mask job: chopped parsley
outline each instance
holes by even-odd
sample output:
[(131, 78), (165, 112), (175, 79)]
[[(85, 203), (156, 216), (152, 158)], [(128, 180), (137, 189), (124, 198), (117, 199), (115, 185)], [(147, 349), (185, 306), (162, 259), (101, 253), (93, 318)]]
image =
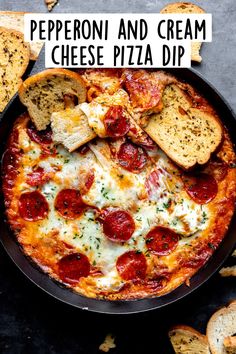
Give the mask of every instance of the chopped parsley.
[(207, 215), (205, 211), (203, 211), (202, 216), (201, 224), (205, 224), (208, 219)]
[(177, 225), (179, 220), (178, 220), (177, 216), (172, 222), (172, 225), (175, 226)]
[(104, 185), (101, 189), (101, 194), (102, 192), (103, 197), (109, 200), (108, 194), (109, 192), (109, 190), (105, 189)]
[(164, 210), (159, 208), (158, 206), (156, 209), (156, 212), (163, 212)]
[(166, 203), (163, 203), (163, 207), (164, 209), (168, 209), (170, 207), (171, 203), (171, 200), (170, 197)]

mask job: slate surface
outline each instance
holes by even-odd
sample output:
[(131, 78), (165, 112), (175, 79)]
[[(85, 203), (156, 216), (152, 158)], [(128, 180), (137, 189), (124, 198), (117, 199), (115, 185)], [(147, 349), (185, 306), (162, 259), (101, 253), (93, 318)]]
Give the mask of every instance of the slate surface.
[[(72, 308), (55, 300), (37, 288), (16, 269), (0, 245), (0, 354), (90, 354), (98, 353), (98, 347), (107, 333), (112, 332), (116, 337), (117, 347), (110, 353), (119, 354), (168, 354), (172, 353), (166, 334), (168, 327), (176, 323), (184, 323), (190, 325), (203, 332), (210, 316), (217, 308), (236, 298), (236, 278), (222, 279), (216, 274), (209, 281), (193, 294), (178, 303), (165, 309), (144, 314), (123, 316), (96, 315)], [(235, 80), (236, 68), (236, 0), (210, 0), (206, 1), (194, 1), (213, 15), (213, 42), (204, 44), (201, 52), (203, 59), (202, 64), (193, 66), (217, 88), (228, 101), (236, 112), (236, 85)], [(54, 12), (158, 12), (168, 2), (163, 0), (125, 0), (89, 0), (85, 1), (69, 0), (61, 0), (60, 5), (55, 8)], [(46, 12), (43, 0), (0, 0), (0, 10)]]

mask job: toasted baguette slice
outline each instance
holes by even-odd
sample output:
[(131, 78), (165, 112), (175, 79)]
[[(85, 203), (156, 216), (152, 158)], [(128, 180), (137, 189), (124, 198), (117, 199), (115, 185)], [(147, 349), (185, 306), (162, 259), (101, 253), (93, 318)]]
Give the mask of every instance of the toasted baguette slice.
[(173, 347), (176, 354), (210, 354), (210, 353), (207, 340), (205, 336), (200, 333), (192, 328), (188, 326), (179, 325), (172, 328), (168, 333), (171, 342)]
[(209, 159), (211, 155), (217, 148), (221, 142), (223, 134), (221, 125), (214, 115), (191, 107), (191, 102), (182, 89), (173, 84), (166, 87), (163, 96), (163, 103), (164, 107), (161, 113), (152, 115), (145, 130), (149, 135), (172, 160), (184, 169), (188, 170), (198, 164), (201, 165), (206, 163)]
[(224, 348), (226, 353), (229, 354), (236, 354), (236, 336), (232, 337), (226, 337), (224, 340)]
[(29, 61), (30, 54), (29, 45), (24, 42), (24, 38), (23, 34), (14, 30), (9, 30), (3, 27), (0, 27), (0, 111), (1, 113), (9, 101), (12, 97), (17, 91), (22, 82), (21, 77), (24, 73), (28, 65)]
[(79, 106), (75, 106), (77, 107), (67, 109), (63, 111), (57, 112), (52, 113), (51, 120), (51, 126), (53, 134), (53, 140), (54, 142), (62, 144), (71, 152), (75, 150), (79, 147), (96, 137), (96, 135), (89, 125), (88, 120), (85, 114), (80, 110)]
[[(181, 13), (196, 14), (205, 13), (205, 11), (200, 7), (194, 4), (187, 2), (179, 2), (175, 3), (172, 3), (165, 6), (165, 7), (159, 12), (164, 14), (171, 13)], [(192, 42), (191, 45), (191, 60), (193, 61), (200, 62), (202, 61), (202, 57), (200, 55), (201, 42)]]
[[(24, 31), (24, 16), (25, 12), (18, 12), (0, 11), (0, 27), (4, 27), (8, 29), (12, 29), (21, 32), (23, 35)], [(36, 60), (43, 45), (43, 42), (32, 42), (28, 45), (30, 45), (30, 59), (32, 60)]]
[(63, 69), (49, 69), (32, 76), (25, 80), (19, 89), (19, 97), (21, 101), (28, 109), (29, 114), (37, 129), (41, 130), (45, 129), (50, 122), (51, 114), (54, 112), (62, 111), (65, 107), (65, 96), (69, 95), (78, 97), (78, 103), (84, 102), (86, 98), (86, 90), (84, 82), (80, 75), (69, 70)]
[(236, 265), (229, 267), (225, 267), (220, 270), (219, 273), (221, 276), (226, 277), (232, 276), (236, 276)]
[(228, 307), (224, 307), (220, 310), (216, 311), (210, 319), (207, 325), (207, 336), (210, 348), (212, 354), (221, 354), (226, 353), (224, 347), (224, 338), (234, 335), (236, 332), (236, 301), (233, 301)]

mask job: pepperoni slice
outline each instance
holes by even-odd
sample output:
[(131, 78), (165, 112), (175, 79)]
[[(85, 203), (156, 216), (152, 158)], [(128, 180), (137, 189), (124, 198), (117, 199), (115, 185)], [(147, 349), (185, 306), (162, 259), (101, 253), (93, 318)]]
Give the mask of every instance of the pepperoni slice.
[(218, 160), (214, 160), (210, 161), (206, 168), (205, 167), (204, 172), (213, 176), (217, 182), (219, 182), (223, 180), (227, 175), (228, 171), (228, 166), (225, 162)]
[(119, 151), (117, 155), (119, 163), (123, 168), (129, 171), (134, 173), (138, 173), (142, 171), (146, 165), (148, 160), (148, 156), (144, 149), (143, 148), (128, 142), (121, 144)]
[(48, 128), (44, 130), (38, 131), (35, 126), (31, 121), (27, 128), (27, 133), (32, 141), (33, 141), (41, 145), (50, 145), (52, 142), (52, 132), (50, 128), (48, 126)]
[(20, 154), (18, 149), (13, 147), (14, 148), (8, 148), (4, 153), (2, 159), (2, 174), (6, 176), (4, 177), (8, 179), (12, 179), (16, 178), (17, 174), (18, 174), (17, 169)]
[(36, 142), (37, 143), (41, 146), (42, 149), (41, 156), (42, 159), (46, 158), (49, 155), (55, 155), (56, 153), (56, 148), (53, 146), (52, 141), (52, 132), (49, 126), (47, 129), (41, 131), (37, 131), (36, 127), (30, 122), (30, 123), (27, 128), (27, 132), (32, 141)]
[(214, 199), (217, 194), (218, 190), (218, 187), (216, 181), (213, 176), (203, 173), (200, 174), (196, 176), (189, 176), (184, 179), (184, 182), (185, 188), (188, 194), (196, 203), (200, 204), (204, 204), (208, 203)]
[(103, 222), (103, 230), (108, 239), (115, 242), (124, 242), (130, 239), (135, 229), (135, 225), (134, 221), (132, 217), (128, 212), (121, 210), (116, 210), (106, 213)]
[(80, 190), (81, 195), (85, 195), (89, 191), (92, 186), (94, 182), (95, 178), (94, 170), (92, 169), (90, 170), (80, 170), (79, 175), (78, 186), (79, 192)]
[(65, 256), (59, 260), (58, 265), (58, 270), (60, 278), (65, 282), (70, 284), (74, 284), (78, 283), (81, 277), (86, 277), (89, 275), (90, 271), (90, 264), (88, 258), (84, 254), (78, 253), (75, 253)]
[(34, 186), (40, 186), (49, 181), (50, 179), (51, 178), (47, 175), (42, 167), (39, 166), (29, 174), (28, 173), (26, 181), (29, 185)]
[(95, 172), (91, 172), (87, 177), (86, 181), (85, 182), (85, 186), (87, 190), (88, 191), (91, 187), (93, 183), (95, 178), (94, 173)]
[(131, 123), (128, 136), (131, 138), (132, 142), (136, 143), (136, 144), (141, 146), (147, 149), (148, 150), (153, 150), (156, 146), (155, 142), (143, 131), (141, 130), (138, 131), (137, 128), (133, 122), (131, 122)]
[(158, 77), (154, 73), (148, 72), (144, 70), (132, 70), (126, 69), (123, 74), (124, 78), (124, 85), (130, 96), (131, 101), (133, 108), (139, 108), (139, 110), (144, 111), (151, 109), (153, 109), (155, 112), (160, 110), (159, 108), (161, 100), (161, 93), (162, 91), (160, 85), (160, 81)]
[(129, 130), (130, 126), (130, 125), (129, 121), (125, 114), (125, 111), (123, 107), (119, 105), (114, 106), (110, 107), (104, 118), (103, 122), (105, 127), (107, 136), (116, 138), (124, 136)]
[(156, 254), (161, 256), (170, 254), (177, 246), (179, 238), (178, 234), (177, 234), (173, 231), (167, 228), (158, 226), (151, 230), (146, 236), (146, 245), (148, 249), (148, 250), (152, 251)]
[(146, 275), (147, 268), (147, 264), (145, 256), (140, 252), (138, 251), (128, 251), (122, 255), (117, 259), (116, 266), (118, 272), (122, 279), (127, 280), (131, 280), (144, 279)]
[(55, 201), (55, 208), (60, 215), (67, 219), (75, 219), (79, 217), (84, 211), (88, 206), (84, 203), (81, 197), (80, 191), (79, 191), (75, 189), (62, 189), (57, 195)]
[(145, 182), (145, 186), (147, 190), (148, 196), (151, 197), (154, 195), (155, 195), (156, 190), (160, 187), (159, 182), (160, 171), (159, 170), (155, 170), (150, 173), (150, 174), (147, 178)]
[(194, 255), (188, 254), (180, 255), (179, 264), (180, 262), (181, 267), (191, 268), (196, 269), (201, 267), (205, 264), (207, 260), (213, 252), (213, 249), (206, 244), (204, 246), (204, 244), (194, 251)]
[(48, 204), (44, 196), (38, 191), (34, 191), (32, 192), (28, 192), (21, 194), (19, 201), (19, 213), (22, 218), (28, 221), (35, 221), (44, 219), (47, 215), (49, 209)]

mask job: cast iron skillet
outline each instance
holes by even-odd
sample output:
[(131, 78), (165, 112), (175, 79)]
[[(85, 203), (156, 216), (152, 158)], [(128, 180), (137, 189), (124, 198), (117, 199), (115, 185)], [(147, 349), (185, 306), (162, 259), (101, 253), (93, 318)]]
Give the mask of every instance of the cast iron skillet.
[[(91, 299), (81, 296), (64, 287), (39, 270), (23, 253), (20, 247), (17, 243), (12, 233), (9, 229), (4, 216), (4, 211), (3, 196), (0, 201), (0, 239), (3, 246), (8, 254), (21, 271), (36, 285), (55, 298), (63, 302), (81, 309), (102, 313), (117, 314), (128, 314), (146, 311), (163, 307), (184, 297), (196, 289), (210, 278), (214, 274), (231, 252), (236, 242), (236, 214), (231, 223), (229, 231), (219, 247), (205, 266), (192, 278), (190, 288), (184, 284), (168, 294), (157, 298), (152, 298), (128, 301), (111, 301)], [(234, 144), (236, 143), (236, 117), (224, 99), (209, 83), (193, 70), (185, 69), (175, 69), (170, 72), (191, 84), (199, 90), (213, 105), (218, 112), (222, 120), (229, 130)], [(11, 101), (0, 118), (0, 158), (4, 150), (4, 143), (16, 117), (26, 109), (20, 104), (17, 94)], [(35, 65), (31, 74), (38, 72), (44, 69), (44, 52), (42, 52), (40, 57)]]

